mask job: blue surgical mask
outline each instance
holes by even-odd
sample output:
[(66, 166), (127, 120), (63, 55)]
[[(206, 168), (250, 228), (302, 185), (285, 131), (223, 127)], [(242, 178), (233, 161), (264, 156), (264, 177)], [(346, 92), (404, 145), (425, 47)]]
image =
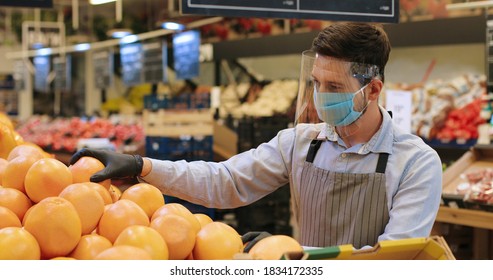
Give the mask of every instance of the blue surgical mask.
[(354, 110), (354, 98), (360, 91), (363, 95), (363, 87), (355, 93), (341, 93), (321, 92), (317, 92), (316, 87), (314, 90), (314, 102), (318, 116), (321, 120), (330, 125), (335, 126), (346, 126), (351, 124), (357, 120), (362, 114), (368, 105), (368, 102), (364, 109), (359, 112)]

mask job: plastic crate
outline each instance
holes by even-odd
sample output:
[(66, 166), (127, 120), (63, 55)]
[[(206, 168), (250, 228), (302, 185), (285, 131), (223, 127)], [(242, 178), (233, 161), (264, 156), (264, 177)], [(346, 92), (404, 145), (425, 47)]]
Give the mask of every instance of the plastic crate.
[(170, 160), (182, 160), (180, 159), (188, 160), (192, 158), (193, 152), (193, 145), (192, 138), (190, 137), (175, 138), (171, 137), (150, 137), (149, 135), (146, 139), (146, 156), (157, 159)]
[(151, 95), (144, 96), (144, 108), (150, 110), (155, 111), (161, 109), (205, 109), (210, 108), (210, 93), (183, 93), (172, 97), (160, 95), (151, 94)]
[(212, 161), (213, 159), (213, 136), (207, 136), (203, 137), (193, 137), (193, 156), (192, 160), (197, 160)]
[(210, 97), (210, 93), (206, 92), (202, 93), (194, 93), (190, 94), (190, 109), (201, 109), (210, 108), (211, 99)]
[(267, 142), (274, 138), (280, 130), (287, 128), (290, 121), (286, 116), (274, 116), (270, 117), (261, 117), (256, 119), (254, 123), (254, 127), (253, 132), (254, 130), (253, 142), (255, 147), (265, 142)]
[(238, 152), (242, 152), (250, 149), (255, 148), (262, 143), (270, 141), (274, 137), (275, 137), (280, 130), (287, 128), (290, 122), (289, 118), (285, 116), (274, 116), (270, 117), (246, 117), (238, 120), (236, 130), (238, 137)]
[(196, 160), (213, 161), (213, 136), (195, 137), (166, 137), (148, 136), (146, 139), (146, 156), (157, 159), (170, 160), (182, 160), (192, 161)]
[(155, 95), (146, 95), (148, 96), (144, 96), (144, 108), (149, 110), (154, 111), (161, 109), (165, 109), (169, 108), (169, 103), (170, 101), (168, 97), (160, 95), (161, 96)]

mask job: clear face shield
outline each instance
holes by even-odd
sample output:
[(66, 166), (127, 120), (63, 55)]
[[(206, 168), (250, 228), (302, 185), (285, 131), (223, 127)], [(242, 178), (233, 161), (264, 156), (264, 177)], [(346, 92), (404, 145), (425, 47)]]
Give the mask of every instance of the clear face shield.
[(345, 61), (326, 56), (319, 55), (312, 51), (304, 51), (302, 56), (300, 77), (295, 119), (295, 125), (299, 123), (311, 123), (324, 122), (335, 128), (339, 135), (343, 137), (351, 135), (358, 131), (361, 125), (359, 120), (369, 103), (368, 98), (365, 96), (364, 89), (374, 78), (378, 76), (379, 70), (378, 66)]

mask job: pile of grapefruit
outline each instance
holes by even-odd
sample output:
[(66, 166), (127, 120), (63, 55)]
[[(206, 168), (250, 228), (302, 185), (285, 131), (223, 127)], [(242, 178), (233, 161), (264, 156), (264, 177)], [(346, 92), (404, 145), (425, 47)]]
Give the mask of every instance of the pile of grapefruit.
[[(110, 180), (99, 183), (89, 182), (90, 176), (104, 168), (102, 162), (90, 157), (82, 157), (75, 164), (68, 166), (44, 151), (38, 146), (32, 143), (21, 141), (13, 142), (6, 148), (3, 141), (0, 157), (0, 260), (55, 260), (60, 259), (105, 260), (141, 259), (146, 260), (199, 260), (232, 259), (243, 250), (244, 246), (239, 233), (228, 224), (213, 220), (205, 214), (193, 213), (184, 206), (177, 203), (165, 203), (162, 192), (155, 186), (145, 183), (137, 183), (122, 191), (113, 185)], [(303, 250), (293, 238), (282, 236), (274, 236), (274, 242), (259, 242), (257, 248), (252, 248), (252, 259), (278, 259), (284, 251)], [(290, 238), (292, 242), (279, 242), (280, 238)], [(265, 251), (279, 253), (266, 256)], [(0, 126), (5, 127), (4, 120), (0, 118)]]

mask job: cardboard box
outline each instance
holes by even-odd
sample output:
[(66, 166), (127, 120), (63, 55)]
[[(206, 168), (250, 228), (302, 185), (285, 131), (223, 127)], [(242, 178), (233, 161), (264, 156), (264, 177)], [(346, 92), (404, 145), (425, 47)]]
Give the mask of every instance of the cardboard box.
[(444, 238), (436, 235), (428, 238), (414, 238), (398, 240), (387, 240), (379, 242), (376, 246), (366, 249), (354, 250), (352, 245), (346, 245), (306, 250), (302, 253), (288, 253), (284, 255), (283, 259), (290, 260), (456, 260)]

